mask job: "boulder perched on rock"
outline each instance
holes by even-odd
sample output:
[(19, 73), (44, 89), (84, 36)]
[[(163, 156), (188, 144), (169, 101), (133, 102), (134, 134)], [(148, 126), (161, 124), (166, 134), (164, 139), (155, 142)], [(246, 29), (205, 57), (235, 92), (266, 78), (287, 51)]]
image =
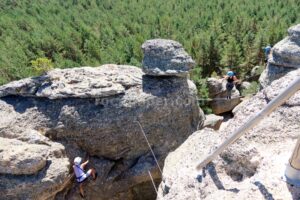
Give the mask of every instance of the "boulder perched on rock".
[(287, 162), (292, 154), (293, 149), (299, 136), (300, 124), (300, 90), (296, 93), (283, 105), (278, 108), (249, 131), (226, 150), (221, 155), (205, 168), (201, 171), (196, 171), (196, 166), (202, 161), (219, 145), (226, 140), (231, 133), (242, 125), (261, 110), (294, 80), (300, 77), (300, 69), (289, 73), (280, 79), (272, 82), (271, 84), (237, 108), (234, 118), (230, 120), (227, 127), (220, 132), (213, 131), (212, 129), (204, 129), (194, 133), (175, 151), (169, 154), (165, 161), (163, 173), (163, 178), (157, 200), (220, 199), (300, 199), (300, 189), (288, 184), (281, 180)]
[(214, 115), (215, 114), (210, 114), (208, 115), (207, 116), (206, 114), (205, 119), (203, 127), (206, 128), (204, 127), (215, 129), (213, 130), (218, 130), (220, 126), (221, 125), (224, 118), (225, 117)]
[(270, 84), (272, 81), (277, 79), (283, 76), (290, 71), (300, 68), (300, 23), (288, 29), (288, 37), (277, 43), (272, 49), (270, 57), (268, 61), (268, 65), (262, 74), (260, 78), (260, 83), (263, 88)]
[(195, 63), (192, 59), (183, 48), (181, 44), (175, 41), (162, 39), (155, 39), (146, 41), (142, 46), (142, 49), (144, 53), (143, 64), (143, 70), (147, 75), (158, 76), (175, 76), (186, 77), (189, 71), (195, 64)]
[(88, 182), (84, 188), (88, 199), (107, 200), (136, 199), (144, 197), (150, 199), (155, 198), (155, 192), (152, 186), (148, 172), (151, 172), (154, 181), (158, 183), (161, 179), (161, 175), (151, 153), (143, 134), (143, 130), (161, 166), (166, 155), (177, 147), (192, 133), (197, 130), (199, 124), (203, 123), (204, 117), (200, 115), (196, 94), (197, 90), (195, 85), (185, 77), (172, 76), (158, 77), (146, 75), (138, 68), (130, 66), (106, 65), (94, 68), (88, 67), (66, 69), (55, 69), (40, 77), (30, 78), (14, 82), (0, 87), (0, 115), (1, 119), (0, 128), (0, 136), (5, 141), (0, 147), (0, 193), (2, 197), (8, 195), (10, 199), (17, 199), (24, 194), (27, 199), (45, 199), (49, 198), (64, 199), (81, 199), (74, 179), (68, 178), (72, 171), (70, 167), (75, 156), (89, 157), (90, 162), (87, 168), (94, 167), (98, 173), (98, 179), (93, 182)]
[(241, 102), (240, 98), (240, 94), (236, 87), (233, 88), (232, 91), (231, 99), (227, 99), (226, 80), (222, 79), (212, 78), (208, 78), (207, 82), (208, 88), (209, 96), (212, 100), (210, 103), (210, 105), (214, 114), (219, 114), (230, 111)]

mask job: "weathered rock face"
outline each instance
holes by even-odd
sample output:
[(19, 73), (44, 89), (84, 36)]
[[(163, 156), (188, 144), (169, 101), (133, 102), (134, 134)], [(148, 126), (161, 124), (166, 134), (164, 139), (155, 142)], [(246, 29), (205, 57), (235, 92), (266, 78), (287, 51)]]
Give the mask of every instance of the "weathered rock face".
[(204, 127), (208, 128), (211, 128), (215, 130), (218, 130), (224, 118), (223, 116), (219, 116), (212, 114), (207, 115), (204, 117), (207, 119), (205, 119), (203, 127), (206, 128)]
[(146, 74), (156, 76), (175, 76), (186, 77), (189, 71), (195, 64), (191, 57), (186, 53), (181, 44), (175, 41), (162, 39), (154, 39), (146, 41), (142, 46), (142, 49), (144, 53), (143, 66), (143, 70)]
[[(29, 199), (45, 199), (49, 198), (64, 199), (81, 199), (74, 179), (68, 178), (72, 173), (71, 167), (74, 156), (89, 157), (90, 163), (88, 167), (94, 167), (98, 173), (98, 178), (95, 182), (91, 181), (86, 184), (85, 191), (88, 199), (97, 199), (101, 200), (114, 199), (142, 199), (141, 195), (150, 199), (155, 198), (155, 192), (150, 183), (149, 170), (156, 182), (160, 181), (161, 176), (148, 147), (137, 121), (141, 124), (154, 151), (161, 165), (168, 152), (173, 150), (185, 140), (192, 132), (196, 131), (199, 123), (203, 121), (204, 116), (200, 116), (196, 98), (196, 87), (191, 81), (177, 76), (155, 77), (144, 74), (139, 68), (128, 66), (106, 65), (95, 68), (86, 67), (51, 71), (44, 76), (17, 81), (0, 87), (0, 114), (1, 118), (0, 129), (0, 136), (5, 142), (1, 143), (0, 152), (0, 194), (8, 199), (17, 199), (23, 195)], [(20, 179), (19, 174), (25, 174)], [(30, 173), (30, 178), (24, 176)], [(38, 188), (36, 193), (32, 188)], [(20, 185), (29, 185), (24, 188)]]
[(161, 184), (158, 200), (216, 199), (300, 199), (300, 189), (287, 184), (281, 180), (286, 164), (292, 153), (294, 146), (299, 135), (300, 125), (300, 90), (283, 105), (277, 108), (274, 112), (264, 119), (246, 134), (238, 140), (230, 147), (222, 153), (220, 157), (207, 166), (203, 171), (196, 171), (196, 166), (211, 152), (227, 138), (230, 134), (263, 108), (263, 107), (283, 90), (295, 79), (300, 77), (300, 69), (289, 73), (280, 79), (274, 81), (268, 86), (236, 109), (234, 118), (229, 121), (227, 128), (222, 129), (222, 132), (217, 132), (210, 129), (205, 129), (194, 133), (175, 151), (169, 154), (165, 161), (163, 172), (163, 181)]
[(67, 69), (63, 70), (59, 69), (55, 69), (40, 77), (30, 78), (24, 79), (19, 81), (15, 81), (3, 86), (0, 86), (0, 96), (17, 95), (29, 97), (45, 97), (51, 99), (69, 98), (73, 97), (80, 98), (98, 98), (116, 95), (125, 93), (126, 88), (142, 84), (141, 83), (141, 79), (143, 74), (140, 70), (136, 70), (136, 67), (128, 66), (124, 66), (116, 67), (112, 65), (104, 65), (101, 69), (89, 67), (75, 68), (72, 70)]
[(210, 103), (210, 105), (214, 114), (219, 114), (230, 111), (241, 102), (240, 98), (240, 94), (238, 90), (237, 90), (235, 86), (232, 90), (232, 96), (231, 94), (232, 99), (228, 99), (226, 98), (227, 94), (226, 87), (226, 80), (222, 79), (210, 78), (208, 78), (207, 82), (209, 94), (209, 97), (213, 99)]
[(250, 88), (251, 87), (251, 83), (249, 82), (244, 81), (244, 82), (241, 83), (240, 89), (242, 90), (246, 90)]
[(270, 84), (272, 81), (277, 79), (283, 76), (287, 73), (293, 70), (300, 68), (300, 23), (288, 29), (288, 37), (277, 43), (272, 49), (272, 53), (268, 61), (267, 67), (262, 74), (260, 78), (260, 83), (263, 88)]
[(250, 82), (255, 81), (257, 82), (258, 81), (260, 76), (264, 69), (264, 66), (256, 66), (252, 68), (250, 74), (244, 78), (244, 81)]
[(252, 86), (250, 82), (244, 81), (238, 85), (237, 86), (238, 91), (240, 92), (241, 96), (244, 96), (247, 90), (249, 90), (251, 87)]
[(1, 141), (1, 149), (0, 174), (9, 174), (22, 175), (33, 174), (37, 172), (46, 166), (46, 162), (48, 150), (45, 145), (31, 144), (25, 143), (18, 140), (13, 139), (9, 139), (3, 138)]
[(64, 189), (67, 184), (69, 184), (70, 176), (69, 168), (70, 164), (66, 154), (64, 146), (58, 143), (53, 142), (43, 135), (41, 131), (32, 130), (29, 125), (27, 129), (24, 129), (18, 126), (21, 116), (20, 110), (15, 110), (13, 106), (0, 99), (0, 173), (0, 193), (1, 199), (53, 199), (58, 192)]

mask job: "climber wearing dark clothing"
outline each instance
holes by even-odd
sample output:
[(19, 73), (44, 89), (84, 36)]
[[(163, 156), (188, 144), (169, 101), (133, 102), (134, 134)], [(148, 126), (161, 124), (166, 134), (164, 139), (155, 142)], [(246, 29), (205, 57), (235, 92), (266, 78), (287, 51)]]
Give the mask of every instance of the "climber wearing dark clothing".
[(226, 75), (225, 78), (227, 81), (226, 85), (227, 95), (227, 99), (231, 99), (231, 93), (234, 86), (235, 82), (239, 81), (238, 80), (234, 74), (234, 72), (230, 71), (227, 73), (227, 77)]
[(272, 46), (270, 45), (266, 46), (268, 47), (263, 48), (265, 55), (265, 63), (267, 63), (270, 55), (271, 53)]

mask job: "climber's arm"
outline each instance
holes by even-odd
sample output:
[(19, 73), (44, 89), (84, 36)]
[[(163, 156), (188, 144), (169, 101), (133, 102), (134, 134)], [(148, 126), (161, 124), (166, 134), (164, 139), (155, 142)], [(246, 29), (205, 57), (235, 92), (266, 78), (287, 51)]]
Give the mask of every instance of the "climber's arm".
[(87, 160), (87, 161), (81, 164), (82, 169), (84, 169), (87, 164), (88, 164), (89, 160)]
[(221, 78), (227, 80), (229, 76), (226, 75), (222, 77), (224, 78)]

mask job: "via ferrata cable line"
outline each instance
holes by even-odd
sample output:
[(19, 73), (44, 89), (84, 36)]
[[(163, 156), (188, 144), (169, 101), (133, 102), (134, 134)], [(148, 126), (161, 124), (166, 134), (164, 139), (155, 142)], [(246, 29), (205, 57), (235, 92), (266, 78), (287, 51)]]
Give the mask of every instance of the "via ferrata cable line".
[(153, 186), (155, 190), (156, 194), (158, 194), (158, 191), (155, 185), (155, 183), (150, 171), (148, 169), (148, 174), (151, 180)]
[(227, 97), (221, 98), (207, 98), (203, 99), (205, 98), (201, 99), (196, 99), (199, 101), (209, 101), (207, 102), (216, 101), (222, 101), (234, 99), (244, 98), (246, 96), (233, 96), (235, 97), (231, 97), (230, 99), (225, 98)]
[(162, 174), (162, 171), (159, 164), (154, 152), (151, 146), (145, 133), (142, 126), (139, 121), (134, 121), (137, 122), (146, 141), (150, 150), (155, 161), (161, 174)]
[[(139, 126), (144, 137), (151, 152), (154, 159), (159, 170), (161, 174), (162, 177), (162, 171), (159, 164), (157, 159), (153, 150), (145, 133), (142, 126), (139, 121), (134, 121), (137, 123), (138, 123)], [(158, 190), (156, 186), (155, 187), (155, 183), (150, 171), (148, 169), (148, 175), (149, 175), (155, 191), (158, 195)], [(164, 191), (163, 187), (162, 190)]]

